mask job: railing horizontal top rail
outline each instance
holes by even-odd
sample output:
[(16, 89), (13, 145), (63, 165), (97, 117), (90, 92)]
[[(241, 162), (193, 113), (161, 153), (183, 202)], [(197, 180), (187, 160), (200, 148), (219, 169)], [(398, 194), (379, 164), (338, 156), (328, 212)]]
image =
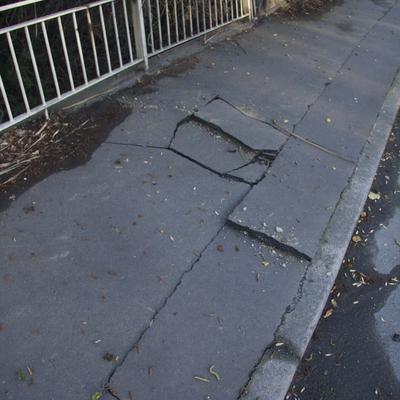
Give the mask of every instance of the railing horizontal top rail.
[(14, 31), (23, 28), (31, 26), (39, 23), (44, 22), (60, 17), (82, 11), (99, 6), (108, 3), (112, 3), (116, 0), (100, 0), (83, 6), (79, 6), (71, 8), (57, 12), (44, 16), (29, 20), (24, 22), (0, 29), (0, 35), (5, 33)]
[(44, 1), (45, 0), (22, 0), (20, 1), (14, 2), (6, 5), (0, 6), (0, 13), (3, 12), (15, 9), (21, 7), (37, 3)]

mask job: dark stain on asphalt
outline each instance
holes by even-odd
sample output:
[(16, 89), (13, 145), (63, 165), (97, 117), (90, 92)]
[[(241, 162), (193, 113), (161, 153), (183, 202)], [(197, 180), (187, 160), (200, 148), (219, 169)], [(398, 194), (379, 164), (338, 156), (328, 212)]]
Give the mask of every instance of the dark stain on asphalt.
[(344, 32), (352, 32), (353, 30), (353, 24), (349, 21), (345, 21), (343, 22), (337, 23), (336, 26), (339, 29)]
[[(123, 97), (141, 96), (158, 91), (158, 81), (165, 77), (176, 77), (196, 67), (199, 62), (198, 56), (176, 59), (170, 65), (160, 69), (156, 73), (145, 75), (133, 87), (127, 88), (105, 98), (99, 97), (99, 100), (79, 110), (55, 114), (49, 123), (47, 129), (50, 136), (60, 128), (62, 133), (57, 136), (55, 140), (50, 139), (46, 136), (33, 150), (37, 150), (40, 156), (31, 162), (26, 170), (19, 174), (17, 169), (9, 176), (4, 174), (0, 183), (0, 212), (6, 210), (14, 200), (32, 186), (54, 173), (71, 169), (85, 164), (90, 160), (93, 153), (107, 138), (112, 130), (120, 124), (131, 113), (131, 109), (124, 104)], [(20, 144), (13, 151), (23, 153), (36, 139), (35, 134), (44, 126), (45, 120), (40, 117), (14, 128), (10, 129), (0, 137), (12, 139)], [(9, 148), (0, 151), (0, 164), (13, 160), (1, 160), (8, 157)]]

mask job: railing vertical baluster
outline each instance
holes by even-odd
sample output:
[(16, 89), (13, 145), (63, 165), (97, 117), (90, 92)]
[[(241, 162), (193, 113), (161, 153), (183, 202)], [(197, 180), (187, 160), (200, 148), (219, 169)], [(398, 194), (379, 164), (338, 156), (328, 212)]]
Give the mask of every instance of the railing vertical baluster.
[(214, 0), (214, 4), (215, 16), (215, 27), (219, 26), (218, 25), (218, 11), (217, 0)]
[[(148, 14), (149, 25), (150, 33), (151, 46), (151, 50), (152, 54), (155, 50), (154, 43), (153, 22), (152, 9), (151, 2), (150, 0), (147, 0)], [(123, 0), (125, 5), (125, 1), (127, 0)]]
[(102, 4), (100, 4), (99, 9), (100, 19), (102, 30), (103, 35), (103, 39), (105, 47), (107, 61), (108, 67), (109, 72), (112, 72), (112, 68), (109, 50), (108, 42), (107, 33), (104, 20), (104, 16)]
[(160, 45), (160, 49), (162, 49), (164, 47), (163, 42), (162, 29), (161, 24), (161, 20), (160, 9), (159, 0), (156, 0), (157, 21), (158, 23), (158, 33)]
[(189, 5), (188, 3), (189, 11), (189, 19), (190, 31), (190, 35), (193, 36), (193, 22), (192, 9), (192, 5), (191, 0), (189, 0)]
[(30, 35), (29, 30), (29, 29), (26, 25), (24, 29), (25, 30), (25, 34), (31, 59), (35, 75), (36, 81), (38, 88), (42, 104), (44, 105), (46, 102), (42, 85), (41, 79), (36, 60), (36, 57), (34, 52)]
[(113, 21), (115, 35), (117, 46), (117, 50), (120, 68), (123, 64), (122, 57), (120, 42), (118, 28), (116, 16), (115, 8), (115, 4), (114, 0), (111, 4)]
[(173, 0), (174, 14), (175, 31), (176, 37), (176, 42), (180, 41), (179, 40), (179, 26), (178, 22), (177, 7), (177, 0)]
[(12, 58), (17, 77), (22, 95), (26, 111), (29, 112), (30, 110), (29, 102), (28, 101), (24, 84), (20, 70), (14, 47), (11, 36), (10, 32), (7, 32), (7, 38)]
[(139, 59), (143, 59), (146, 71), (148, 68), (148, 59), (146, 39), (145, 29), (144, 25), (143, 8), (141, 0), (132, 0), (132, 13), (134, 32), (135, 42), (136, 54)]
[(3, 82), (1, 75), (0, 76), (0, 90), (6, 109), (8, 115), (9, 121), (13, 121), (14, 118), (11, 110), (8, 98)]
[(124, 16), (125, 24), (126, 34), (128, 41), (129, 58), (133, 63), (133, 59), (132, 44), (131, 31), (129, 27), (128, 13), (128, 9), (126, 5), (126, 0), (123, 0), (122, 4), (124, 9)]
[(223, 5), (223, 0), (219, 0), (220, 2), (220, 24), (223, 24), (224, 20)]
[(225, 19), (227, 23), (229, 20), (229, 15), (228, 0), (224, 0), (225, 12)]
[(182, 21), (183, 33), (184, 40), (185, 40), (187, 36), (186, 35), (186, 26), (185, 15), (184, 0), (180, 0), (181, 4)]
[(168, 46), (172, 45), (171, 44), (170, 28), (169, 15), (169, 9), (168, 0), (165, 0), (166, 19), (167, 26), (167, 30)]
[(249, 20), (251, 21), (253, 18), (253, 0), (248, 0), (248, 10)]
[(212, 24), (212, 7), (211, 0), (208, 0), (208, 7), (209, 23), (209, 28), (211, 29), (213, 25)]
[(71, 89), (74, 90), (75, 86), (72, 72), (70, 62), (69, 56), (67, 48), (66, 43), (61, 17), (60, 16), (57, 18), (58, 22), (59, 29), (63, 50), (65, 59), (69, 78)]
[(195, 0), (196, 8), (196, 22), (197, 34), (201, 33), (200, 32), (200, 28), (199, 13), (199, 5), (198, 1), (200, 0)]
[(203, 27), (203, 31), (206, 31), (207, 27), (206, 22), (206, 7), (205, 0), (201, 0), (202, 2), (202, 13)]
[(245, 0), (239, 0), (240, 4), (240, 9), (241, 13), (240, 15), (242, 18), (244, 13), (243, 10), (243, 1)]
[(44, 21), (42, 21), (41, 24), (43, 34), (45, 42), (47, 53), (49, 60), (52, 73), (55, 86), (57, 95), (57, 98), (61, 96), (57, 75), (53, 58), (48, 38), (47, 29)]
[(75, 11), (72, 15), (75, 34), (78, 50), (81, 66), (82, 72), (84, 79), (85, 84), (89, 83), (88, 82), (88, 81), (85, 62), (81, 43), (79, 31), (76, 15)]
[(97, 77), (100, 77), (100, 71), (99, 67), (97, 50), (96, 45), (92, 22), (89, 7), (86, 11), (87, 20), (89, 29), (89, 32), (91, 43), (93, 54), (95, 64), (96, 74)]

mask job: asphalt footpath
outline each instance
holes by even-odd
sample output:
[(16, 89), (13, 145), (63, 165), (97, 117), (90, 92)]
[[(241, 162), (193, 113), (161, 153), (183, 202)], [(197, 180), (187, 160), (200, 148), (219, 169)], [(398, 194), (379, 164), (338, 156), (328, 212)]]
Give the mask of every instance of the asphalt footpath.
[(107, 137), (86, 164), (50, 175), (23, 192), (10, 197), (10, 205), (0, 213), (0, 345), (2, 350), (0, 392), (1, 399), (98, 400), (222, 399), (283, 400), (325, 305), (368, 193), (400, 103), (400, 3), (396, 1), (345, 0), (319, 17), (301, 19), (265, 18), (252, 28), (214, 44), (209, 44), (171, 73), (160, 73), (139, 91), (129, 87), (111, 98), (129, 113), (121, 123), (117, 118)]

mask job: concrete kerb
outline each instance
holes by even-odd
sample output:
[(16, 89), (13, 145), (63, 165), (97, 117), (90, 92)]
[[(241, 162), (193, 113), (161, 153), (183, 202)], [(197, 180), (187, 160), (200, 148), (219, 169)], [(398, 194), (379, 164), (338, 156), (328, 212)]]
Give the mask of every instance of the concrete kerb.
[(398, 71), (372, 129), (368, 140), (364, 147), (348, 185), (343, 192), (333, 215), (325, 231), (317, 253), (312, 263), (305, 273), (299, 293), (292, 306), (283, 316), (282, 321), (275, 334), (275, 342), (270, 345), (251, 375), (249, 381), (239, 400), (280, 400), (284, 399), (300, 362), (321, 316), (340, 268), (353, 232), (362, 211), (384, 151), (400, 106), (400, 75)]

